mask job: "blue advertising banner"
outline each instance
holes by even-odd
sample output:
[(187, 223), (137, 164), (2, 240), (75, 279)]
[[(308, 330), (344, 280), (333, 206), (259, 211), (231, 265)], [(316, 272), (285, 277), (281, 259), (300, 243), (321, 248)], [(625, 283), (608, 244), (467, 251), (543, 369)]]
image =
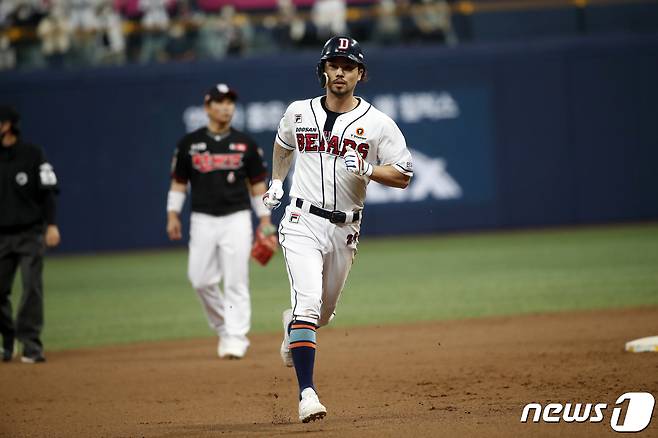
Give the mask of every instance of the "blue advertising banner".
[[(483, 228), (554, 225), (658, 218), (658, 138), (655, 134), (655, 116), (658, 112), (658, 56), (658, 35), (632, 38), (565, 39), (530, 45), (519, 43), (458, 48), (365, 49), (371, 81), (358, 87), (358, 93), (397, 121), (413, 154), (415, 175), (409, 188), (403, 191), (370, 183), (363, 226), (363, 236)], [(14, 105), (22, 113), (24, 138), (43, 146), (61, 182), (59, 220), (63, 237), (62, 251), (96, 251), (169, 246), (165, 231), (165, 204), (172, 154), (179, 137), (206, 122), (202, 101), (207, 88), (219, 82), (229, 83), (241, 93), (234, 124), (252, 135), (270, 158), (276, 126), (289, 102), (322, 94), (313, 72), (318, 53), (303, 53), (211, 63), (114, 68), (75, 72), (3, 73), (0, 77), (0, 102)]]

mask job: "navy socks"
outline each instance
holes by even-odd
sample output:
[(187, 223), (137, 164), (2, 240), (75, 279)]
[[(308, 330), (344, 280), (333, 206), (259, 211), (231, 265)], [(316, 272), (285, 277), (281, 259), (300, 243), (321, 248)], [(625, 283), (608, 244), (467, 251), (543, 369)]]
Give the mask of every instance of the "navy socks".
[(314, 388), (313, 381), (313, 375), (316, 345), (316, 332), (317, 328), (314, 324), (303, 321), (293, 321), (290, 326), (289, 335), (289, 347), (291, 351), (294, 365), (301, 393), (305, 388), (310, 387)]

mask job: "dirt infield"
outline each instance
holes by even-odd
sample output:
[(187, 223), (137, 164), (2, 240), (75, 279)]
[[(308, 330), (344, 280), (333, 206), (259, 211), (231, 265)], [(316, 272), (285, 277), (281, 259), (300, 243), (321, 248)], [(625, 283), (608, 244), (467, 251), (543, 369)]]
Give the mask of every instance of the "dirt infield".
[[(625, 340), (658, 334), (658, 308), (635, 309), (451, 321), (392, 327), (320, 329), (316, 384), (329, 413), (325, 421), (304, 425), (296, 421), (297, 405), (293, 371), (282, 366), (278, 355), (279, 335), (255, 335), (248, 357), (241, 361), (224, 361), (214, 357), (214, 339), (141, 344), (119, 347), (50, 353), (46, 365), (25, 365), (16, 361), (0, 366), (0, 437), (155, 437), (320, 435), (336, 437), (413, 436), (459, 436), (492, 437), (533, 436), (617, 436), (610, 428), (611, 406), (619, 395), (632, 391), (648, 391), (658, 398), (658, 353), (633, 354), (622, 352)], [(608, 402), (603, 423), (522, 424), (519, 420), (523, 406), (530, 402)], [(658, 408), (654, 409), (652, 424), (637, 437), (658, 436)]]

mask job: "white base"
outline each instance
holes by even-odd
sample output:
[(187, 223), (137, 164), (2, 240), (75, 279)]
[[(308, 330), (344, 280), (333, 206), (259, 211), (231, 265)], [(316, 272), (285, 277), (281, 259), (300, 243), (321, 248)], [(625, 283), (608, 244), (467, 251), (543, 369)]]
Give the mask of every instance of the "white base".
[(637, 353), (642, 352), (658, 352), (658, 336), (652, 336), (634, 340), (626, 343), (625, 346), (625, 350), (631, 352)]

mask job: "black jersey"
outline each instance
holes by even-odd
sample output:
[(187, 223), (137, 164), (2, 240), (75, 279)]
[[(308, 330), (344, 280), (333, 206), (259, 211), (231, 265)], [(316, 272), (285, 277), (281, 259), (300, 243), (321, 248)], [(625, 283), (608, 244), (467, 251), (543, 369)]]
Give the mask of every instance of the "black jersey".
[(41, 148), (32, 144), (17, 141), (17, 143), (9, 147), (0, 146), (0, 232), (12, 232), (36, 226), (42, 226), (46, 223), (54, 223), (54, 195), (57, 191), (57, 180), (53, 168), (47, 161)]
[(184, 136), (178, 144), (172, 165), (172, 178), (181, 183), (191, 183), (191, 211), (219, 216), (250, 208), (250, 195), (246, 182), (254, 184), (265, 180), (267, 174), (260, 150), (255, 142), (247, 135), (232, 128), (228, 134), (220, 136), (210, 132), (204, 127)]

